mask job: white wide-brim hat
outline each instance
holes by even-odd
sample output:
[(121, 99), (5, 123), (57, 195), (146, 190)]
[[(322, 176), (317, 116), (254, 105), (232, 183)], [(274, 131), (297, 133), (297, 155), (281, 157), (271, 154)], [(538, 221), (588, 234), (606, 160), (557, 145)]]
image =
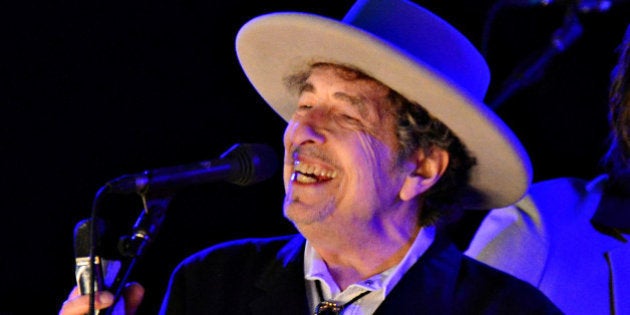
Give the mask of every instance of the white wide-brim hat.
[(307, 13), (285, 12), (268, 14), (254, 18), (241, 28), (236, 39), (236, 50), (239, 61), (247, 77), (264, 100), (287, 122), (296, 108), (298, 97), (285, 86), (285, 77), (306, 70), (315, 62), (329, 62), (354, 66), (425, 108), (430, 114), (448, 126), (463, 143), (477, 162), (471, 172), (471, 188), (480, 194), (474, 203), (465, 205), (471, 209), (487, 209), (505, 206), (518, 201), (525, 193), (531, 181), (531, 165), (527, 154), (513, 132), (482, 102), (489, 83), (489, 71), (485, 60), (467, 38), (444, 20), (416, 4), (403, 0), (358, 0), (341, 21)]

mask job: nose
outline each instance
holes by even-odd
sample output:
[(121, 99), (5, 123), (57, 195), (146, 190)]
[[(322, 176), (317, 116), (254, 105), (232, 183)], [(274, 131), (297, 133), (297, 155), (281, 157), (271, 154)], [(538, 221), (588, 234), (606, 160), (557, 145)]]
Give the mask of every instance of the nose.
[(316, 144), (321, 144), (325, 142), (325, 132), (327, 128), (327, 121), (326, 112), (319, 108), (309, 110), (305, 113), (296, 113), (289, 122), (285, 131), (285, 135), (284, 136), (286, 144), (301, 145), (309, 143)]

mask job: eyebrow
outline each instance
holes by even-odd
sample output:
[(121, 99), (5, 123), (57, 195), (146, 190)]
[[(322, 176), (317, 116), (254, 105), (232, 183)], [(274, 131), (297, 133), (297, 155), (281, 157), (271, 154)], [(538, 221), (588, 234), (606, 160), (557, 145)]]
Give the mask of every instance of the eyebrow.
[[(359, 114), (364, 118), (368, 116), (368, 112), (367, 111), (365, 102), (363, 98), (353, 96), (343, 92), (336, 92), (332, 95), (336, 99), (341, 100), (351, 105), (358, 110)], [(300, 94), (305, 92), (309, 92), (314, 93), (316, 90), (314, 86), (307, 82), (300, 88)]]

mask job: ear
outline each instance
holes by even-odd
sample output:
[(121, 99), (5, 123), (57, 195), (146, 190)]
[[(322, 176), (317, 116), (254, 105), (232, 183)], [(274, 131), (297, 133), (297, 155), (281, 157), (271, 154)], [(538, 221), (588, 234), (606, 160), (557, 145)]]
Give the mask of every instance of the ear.
[(449, 155), (447, 151), (441, 148), (433, 147), (427, 150), (419, 149), (411, 156), (409, 162), (415, 165), (415, 169), (406, 176), (399, 194), (402, 201), (407, 201), (412, 199), (426, 191), (434, 185), (441, 177), (447, 168), (449, 161)]

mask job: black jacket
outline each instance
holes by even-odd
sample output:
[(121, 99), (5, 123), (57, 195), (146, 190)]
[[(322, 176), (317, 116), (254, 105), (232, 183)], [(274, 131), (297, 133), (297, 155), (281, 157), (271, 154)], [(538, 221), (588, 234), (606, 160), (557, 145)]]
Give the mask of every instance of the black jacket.
[[(193, 255), (180, 264), (173, 274), (160, 314), (178, 315), (189, 314), (235, 314), (286, 315), (312, 314), (307, 305), (303, 268), (304, 238), (298, 234), (276, 238), (240, 240), (217, 245)], [(448, 239), (438, 236), (429, 249), (404, 276), (374, 314), (562, 314), (542, 293), (531, 285), (465, 256)]]

